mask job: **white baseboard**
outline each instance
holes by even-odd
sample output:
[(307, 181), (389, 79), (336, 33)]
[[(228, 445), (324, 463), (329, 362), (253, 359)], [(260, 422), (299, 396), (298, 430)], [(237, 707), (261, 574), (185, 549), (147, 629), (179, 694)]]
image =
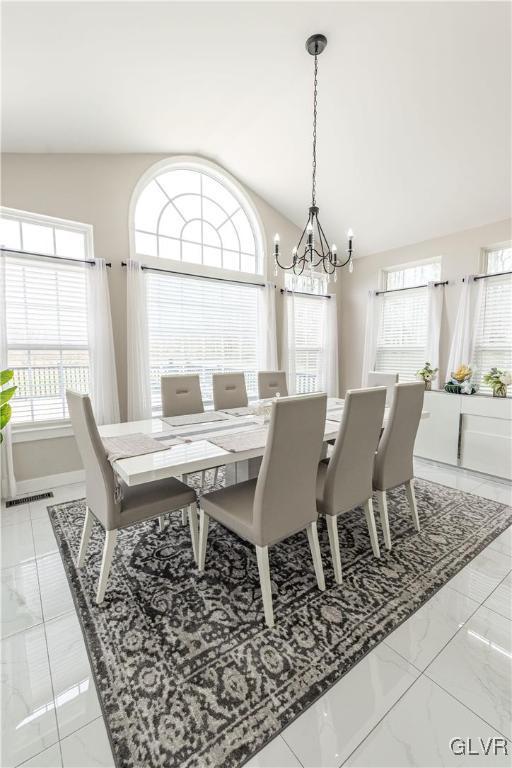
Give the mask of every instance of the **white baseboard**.
[(79, 483), (85, 481), (85, 473), (83, 469), (69, 472), (50, 475), (38, 478), (33, 478), (26, 480), (17, 482), (17, 495), (19, 496), (41, 491), (49, 490), (56, 487)]

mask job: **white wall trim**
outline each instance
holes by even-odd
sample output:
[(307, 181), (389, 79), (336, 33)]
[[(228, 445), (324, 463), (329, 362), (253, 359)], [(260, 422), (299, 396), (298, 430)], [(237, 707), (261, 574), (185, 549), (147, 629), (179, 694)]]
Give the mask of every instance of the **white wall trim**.
[(21, 496), (41, 491), (45, 491), (57, 487), (84, 482), (85, 478), (85, 473), (83, 469), (69, 472), (35, 478), (17, 482), (17, 495)]
[(66, 423), (58, 425), (32, 426), (32, 425), (25, 428), (15, 426), (12, 430), (12, 437), (13, 443), (35, 442), (41, 440), (69, 437), (74, 435), (72, 427), (70, 423)]

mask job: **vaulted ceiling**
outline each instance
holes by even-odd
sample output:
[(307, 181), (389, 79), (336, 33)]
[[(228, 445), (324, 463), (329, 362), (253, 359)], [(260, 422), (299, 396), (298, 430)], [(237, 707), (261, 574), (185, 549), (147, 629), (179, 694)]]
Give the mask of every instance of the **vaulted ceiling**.
[(493, 2), (280, 2), (176, 2), (4, 2), (2, 30), (2, 148), (4, 152), (113, 153), (133, 152), (196, 153), (217, 161), (297, 224), (302, 224), (309, 203), (311, 158), (312, 60), (303, 46), (310, 33), (323, 32), (330, 42), (319, 60), (318, 199), (325, 230), (340, 244), (349, 225), (356, 231), (359, 254), (383, 250), (506, 218), (510, 210), (510, 138), (511, 134), (510, 3)]

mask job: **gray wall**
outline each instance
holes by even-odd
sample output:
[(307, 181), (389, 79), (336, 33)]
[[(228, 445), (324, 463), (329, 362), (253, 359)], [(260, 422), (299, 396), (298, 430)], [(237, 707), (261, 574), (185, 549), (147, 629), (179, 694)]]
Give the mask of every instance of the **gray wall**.
[(338, 285), (338, 313), (341, 362), (341, 394), (348, 389), (361, 386), (361, 379), (368, 291), (379, 288), (381, 269), (409, 262), (442, 256), (442, 280), (449, 280), (450, 284), (444, 287), (444, 301), (440, 348), (440, 368), (441, 378), (445, 375), (451, 340), (454, 328), (463, 275), (478, 273), (482, 268), (481, 255), (482, 249), (501, 244), (511, 239), (512, 219), (507, 220), (468, 230), (435, 239), (372, 255), (355, 261), (354, 272), (351, 274), (344, 270)]
[[(93, 224), (95, 255), (112, 262), (112, 268), (109, 272), (109, 281), (120, 403), (122, 418), (126, 418), (126, 281), (121, 262), (129, 257), (129, 204), (134, 187), (141, 176), (151, 165), (168, 156), (149, 154), (75, 154), (3, 154), (1, 173), (2, 180), (1, 199), (2, 205), (27, 211)], [(16, 477), (20, 480), (79, 469), (81, 464), (72, 438), (55, 438), (50, 440), (19, 443), (15, 445), (14, 452)], [(262, 220), (267, 247), (271, 249), (274, 233), (279, 231), (283, 248), (290, 252), (299, 235), (299, 229), (250, 190), (246, 192), (254, 203)], [(281, 300), (278, 292), (277, 313), (278, 329), (281, 322)]]

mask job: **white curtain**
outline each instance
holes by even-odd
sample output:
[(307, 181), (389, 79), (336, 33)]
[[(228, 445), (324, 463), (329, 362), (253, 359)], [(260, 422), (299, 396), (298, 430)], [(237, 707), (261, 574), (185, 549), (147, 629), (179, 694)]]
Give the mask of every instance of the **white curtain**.
[(128, 421), (151, 418), (151, 395), (149, 361), (148, 331), (146, 297), (146, 282), (140, 263), (130, 259), (127, 264), (127, 378), (128, 400)]
[(378, 295), (375, 291), (370, 291), (368, 297), (366, 320), (362, 372), (362, 387), (368, 387), (368, 372), (375, 370), (376, 355), (379, 325), (382, 314), (382, 310), (383, 294)]
[[(427, 287), (428, 297), (428, 325), (427, 332), (426, 361), (430, 362), (433, 368), (439, 368), (439, 355), (441, 324), (444, 296), (443, 286), (436, 286), (434, 282), (429, 282)], [(432, 381), (432, 388), (438, 387), (439, 372)]]
[[(2, 431), (3, 437), (3, 441), (0, 447), (0, 462), (1, 494), (2, 498), (10, 498), (16, 495), (17, 490), (13, 462), (12, 443), (11, 424), (8, 424)], [(7, 352), (6, 306), (5, 284), (5, 260), (0, 257), (0, 370), (8, 369)]]
[(278, 366), (277, 355), (276, 303), (275, 297), (276, 287), (271, 283), (266, 283), (264, 287), (258, 290), (258, 370), (276, 371)]
[(446, 382), (450, 379), (453, 372), (462, 364), (470, 365), (473, 357), (474, 337), (474, 330), (479, 314), (479, 308), (482, 298), (482, 288), (472, 275), (466, 275), (463, 280), (454, 331), (452, 338), (446, 374)]
[(112, 328), (110, 301), (106, 263), (104, 259), (95, 259), (95, 265), (87, 268), (88, 322), (88, 329), (90, 353), (90, 386), (92, 403), (96, 420), (99, 425), (119, 422), (120, 418), (115, 357)]
[(337, 308), (336, 295), (331, 294), (330, 298), (323, 301), (324, 306), (323, 317), (323, 347), (324, 351), (323, 364), (323, 369), (321, 375), (321, 389), (326, 392), (331, 397), (338, 397), (339, 389), (338, 360), (338, 343)]
[(295, 322), (295, 298), (292, 292), (285, 291), (283, 295), (283, 329), (282, 333), (283, 367), (287, 374), (288, 392), (291, 395), (296, 393), (296, 370), (295, 351), (296, 345)]

